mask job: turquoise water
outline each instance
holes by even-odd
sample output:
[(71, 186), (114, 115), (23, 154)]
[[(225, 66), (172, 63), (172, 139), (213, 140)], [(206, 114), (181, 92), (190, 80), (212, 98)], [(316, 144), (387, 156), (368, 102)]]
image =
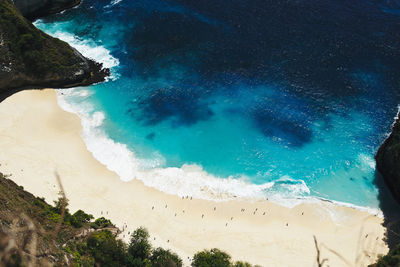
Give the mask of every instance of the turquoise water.
[(86, 0), (79, 7), (37, 22), (37, 26), (48, 33), (67, 41), (87, 56), (100, 61), (112, 69), (112, 77), (108, 82), (89, 87), (62, 91), (59, 96), (61, 105), (79, 114), (83, 120), (84, 130), (83, 136), (89, 148), (99, 160), (115, 171), (126, 181), (135, 177), (168, 193), (185, 194), (208, 198), (228, 196), (263, 197), (285, 202), (304, 197), (319, 197), (366, 207), (378, 208), (377, 189), (374, 184), (375, 171), (374, 154), (389, 131), (399, 103), (400, 55), (395, 28), (400, 19), (396, 14), (396, 6), (359, 1), (352, 3), (341, 1), (276, 2), (272, 5), (266, 1), (225, 1), (222, 8), (220, 1), (98, 1)]

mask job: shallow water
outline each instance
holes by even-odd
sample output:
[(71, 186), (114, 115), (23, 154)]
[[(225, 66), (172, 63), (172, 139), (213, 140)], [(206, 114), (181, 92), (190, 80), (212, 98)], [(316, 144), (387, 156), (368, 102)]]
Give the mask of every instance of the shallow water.
[(208, 198), (218, 198), (230, 195), (249, 197), (264, 197), (287, 203), (297, 198), (319, 197), (366, 207), (378, 208), (377, 190), (373, 183), (375, 169), (374, 154), (390, 129), (400, 98), (400, 55), (399, 42), (400, 5), (394, 1), (307, 1), (173, 0), (103, 1), (85, 0), (79, 7), (37, 22), (37, 26), (48, 33), (67, 41), (86, 55), (102, 62), (112, 69), (112, 77), (108, 82), (94, 86), (64, 91), (59, 100), (63, 107), (79, 114), (83, 120), (84, 130), (83, 137), (96, 158), (115, 171), (126, 181), (135, 177), (166, 192)]

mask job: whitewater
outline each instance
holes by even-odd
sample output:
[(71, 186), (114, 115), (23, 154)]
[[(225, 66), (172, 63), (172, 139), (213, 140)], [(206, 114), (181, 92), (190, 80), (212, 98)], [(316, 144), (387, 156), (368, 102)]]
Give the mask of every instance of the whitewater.
[[(314, 89), (307, 91), (295, 84), (288, 86), (254, 81), (260, 77), (240, 76), (243, 70), (219, 73), (220, 65), (213, 66), (209, 61), (204, 62), (218, 75), (209, 80), (203, 80), (195, 48), (181, 47), (180, 41), (172, 47), (155, 48), (166, 55), (157, 62), (146, 58), (151, 51), (141, 54), (140, 50), (152, 46), (152, 38), (141, 32), (142, 27), (152, 34), (152, 24), (143, 26), (139, 23), (149, 23), (166, 28), (168, 41), (168, 31), (182, 38), (194, 38), (189, 31), (172, 29), (179, 20), (187, 20), (181, 14), (193, 17), (185, 23), (201, 32), (204, 24), (230, 31), (230, 26), (222, 22), (223, 17), (203, 15), (201, 11), (155, 1), (132, 3), (115, 0), (106, 5), (86, 0), (79, 8), (89, 14), (87, 24), (82, 23), (83, 17), (65, 12), (48, 21), (39, 19), (35, 24), (44, 31), (67, 42), (87, 57), (102, 63), (112, 71), (108, 82), (91, 87), (57, 90), (58, 102), (63, 109), (79, 115), (82, 125), (82, 136), (88, 149), (97, 160), (119, 175), (124, 182), (139, 178), (146, 185), (169, 194), (221, 201), (238, 198), (253, 199), (268, 199), (282, 205), (291, 207), (305, 201), (328, 200), (342, 205), (355, 207), (379, 214), (378, 191), (374, 184), (375, 170), (374, 152), (389, 131), (397, 106), (387, 109), (389, 101), (395, 101), (388, 91), (382, 91), (383, 79), (378, 72), (355, 69), (348, 74), (361, 91), (356, 97), (336, 97)], [(143, 16), (121, 24), (127, 15), (121, 7), (147, 11)], [(164, 13), (161, 17), (147, 21), (147, 16)], [(368, 105), (375, 105), (375, 111), (368, 110)], [(97, 15), (103, 16), (104, 21), (95, 20)], [(136, 38), (127, 37), (132, 30)], [(216, 38), (212, 35), (200, 38)], [(159, 70), (159, 65), (168, 67)]]

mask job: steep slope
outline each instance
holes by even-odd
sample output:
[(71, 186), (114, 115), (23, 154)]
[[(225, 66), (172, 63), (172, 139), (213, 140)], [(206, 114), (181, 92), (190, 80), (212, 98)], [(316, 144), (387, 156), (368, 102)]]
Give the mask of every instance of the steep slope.
[(393, 127), (391, 135), (384, 142), (379, 149), (376, 156), (376, 165), (378, 170), (382, 175), (387, 185), (394, 196), (400, 203), (400, 118), (397, 119)]
[(109, 73), (109, 69), (102, 69), (102, 65), (84, 57), (77, 51), (64, 42), (46, 34), (34, 27), (31, 22), (24, 18), (21, 14), (9, 0), (2, 0), (0, 3), (0, 93), (13, 88), (30, 87), (55, 87), (59, 88), (90, 84), (103, 81)]
[[(35, 266), (53, 266), (54, 263), (60, 266), (68, 265), (72, 257), (62, 249), (62, 245), (69, 240), (80, 237), (87, 233), (90, 228), (88, 220), (84, 220), (82, 224), (73, 226), (70, 222), (65, 220), (62, 224), (58, 224), (62, 217), (59, 208), (49, 205), (42, 199), (34, 196), (10, 180), (0, 173), (0, 266), (30, 266), (23, 263), (31, 263)], [(68, 214), (70, 218), (73, 215)]]

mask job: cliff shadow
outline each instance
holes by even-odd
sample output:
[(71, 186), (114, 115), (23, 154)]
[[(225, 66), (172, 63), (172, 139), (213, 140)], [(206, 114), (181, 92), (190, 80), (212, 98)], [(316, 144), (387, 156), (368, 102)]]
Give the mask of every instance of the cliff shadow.
[(25, 87), (13, 88), (5, 90), (4, 91), (0, 90), (0, 103), (4, 101), (7, 98), (18, 92), (26, 90), (43, 90), (47, 88), (52, 88), (54, 87), (50, 87), (32, 86), (23, 86)]
[(378, 193), (378, 197), (380, 204), (380, 208), (383, 213), (384, 217), (384, 221), (383, 226), (387, 229), (386, 234), (386, 241), (390, 249), (396, 248), (396, 245), (400, 244), (400, 205), (394, 198), (392, 194), (386, 184), (381, 174), (377, 171), (375, 171), (374, 183), (377, 187), (379, 191)]

